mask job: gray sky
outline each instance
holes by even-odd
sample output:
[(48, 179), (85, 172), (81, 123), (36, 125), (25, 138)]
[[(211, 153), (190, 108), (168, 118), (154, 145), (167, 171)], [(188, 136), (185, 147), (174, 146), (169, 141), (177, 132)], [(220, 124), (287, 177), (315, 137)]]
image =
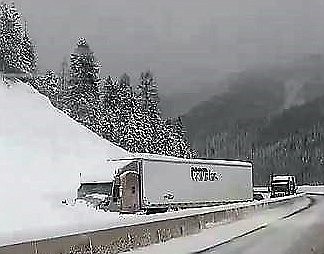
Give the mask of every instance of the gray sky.
[(64, 56), (68, 56), (75, 46), (78, 36), (85, 36), (103, 65), (103, 74), (108, 73), (117, 76), (124, 72), (137, 75), (142, 71), (149, 68), (158, 76), (160, 90), (166, 94), (180, 90), (193, 91), (216, 85), (217, 81), (227, 74), (255, 65), (284, 62), (304, 54), (324, 53), (324, 0), (132, 0), (15, 0), (17, 6), (29, 23), (30, 31), (38, 46), (41, 67), (58, 69)]

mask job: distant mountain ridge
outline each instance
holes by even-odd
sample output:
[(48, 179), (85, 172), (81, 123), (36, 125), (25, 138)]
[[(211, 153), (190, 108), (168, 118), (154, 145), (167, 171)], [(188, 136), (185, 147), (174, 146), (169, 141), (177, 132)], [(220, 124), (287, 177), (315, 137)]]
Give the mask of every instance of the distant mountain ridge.
[[(313, 135), (317, 137), (321, 133), (324, 120), (324, 73), (320, 70), (324, 70), (324, 59), (320, 56), (313, 56), (286, 68), (276, 68), (242, 72), (230, 80), (227, 92), (222, 95), (217, 95), (191, 109), (183, 118), (190, 141), (199, 152), (201, 156), (249, 159), (254, 159), (260, 168), (256, 168), (255, 181), (262, 183), (266, 182), (270, 171), (277, 172), (294, 170), (293, 167), (300, 173), (307, 167), (309, 176), (300, 175), (300, 181), (306, 181), (311, 182), (316, 180), (311, 173), (315, 166), (306, 165), (302, 159), (295, 157), (302, 157), (311, 150), (310, 145), (301, 146), (297, 156), (295, 150), (285, 156), (295, 163), (292, 167), (283, 157), (277, 161), (269, 158), (282, 153), (285, 148), (280, 145), (284, 143), (291, 147), (296, 147), (296, 143)], [(313, 161), (321, 161), (323, 152), (316, 148), (323, 146), (321, 138), (315, 148), (317, 155), (313, 154)], [(286, 166), (281, 166), (280, 161), (285, 161)], [(323, 182), (324, 167), (323, 174), (319, 174)]]

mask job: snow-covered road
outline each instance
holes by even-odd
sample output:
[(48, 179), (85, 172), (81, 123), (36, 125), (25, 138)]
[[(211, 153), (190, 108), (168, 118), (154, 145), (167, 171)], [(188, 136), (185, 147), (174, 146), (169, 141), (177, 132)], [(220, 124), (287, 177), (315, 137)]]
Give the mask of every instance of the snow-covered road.
[[(121, 216), (117, 213), (107, 213), (90, 209), (83, 204), (78, 204), (74, 206), (66, 206), (60, 202), (67, 197), (73, 198), (80, 183), (79, 173), (97, 173), (105, 178), (110, 179), (114, 171), (114, 166), (107, 163), (107, 159), (129, 156), (126, 151), (97, 136), (87, 129), (72, 120), (66, 115), (53, 107), (46, 98), (27, 85), (22, 83), (6, 85), (0, 82), (0, 177), (2, 181), (0, 187), (0, 246), (32, 240), (52, 237), (110, 228), (116, 226), (123, 226), (137, 223), (170, 218), (200, 213), (214, 208), (189, 209), (185, 211), (148, 216), (136, 215), (125, 215)], [(185, 241), (190, 241), (198, 247), (197, 242), (209, 244), (215, 242), (214, 231), (223, 233), (218, 235), (220, 241), (222, 237), (228, 237), (233, 233), (239, 233), (251, 227), (273, 220), (290, 209), (295, 209), (306, 204), (297, 203), (291, 207), (278, 207), (257, 215), (249, 219), (239, 221), (229, 225), (222, 225), (204, 232), (199, 236), (191, 236), (186, 239), (180, 239), (180, 245)], [(316, 191), (324, 191), (323, 186), (319, 186)], [(307, 190), (315, 191), (313, 187), (306, 186)], [(169, 252), (162, 251), (162, 253), (174, 253), (171, 248)], [(158, 251), (152, 251), (149, 253), (158, 253)]]
[(269, 253), (284, 254), (293, 254), (324, 253), (324, 196), (315, 196), (315, 204), (310, 208), (296, 215), (283, 220), (280, 220), (270, 224), (265, 228), (221, 246), (216, 247), (213, 249), (203, 253), (231, 254), (238, 253), (257, 254), (261, 253), (265, 254)]
[[(284, 217), (292, 214), (306, 208), (310, 205), (310, 199), (306, 198), (295, 200), (293, 203), (276, 206), (254, 213), (240, 220), (225, 224), (216, 225), (212, 225), (207, 229), (203, 230), (201, 233), (180, 238), (173, 239), (164, 243), (150, 246), (136, 250), (134, 253), (153, 253), (157, 254), (168, 253), (178, 253), (176, 254), (195, 253), (207, 249), (212, 246), (226, 243), (232, 239), (245, 234), (258, 228), (275, 223)], [(232, 253), (242, 253), (238, 251)]]

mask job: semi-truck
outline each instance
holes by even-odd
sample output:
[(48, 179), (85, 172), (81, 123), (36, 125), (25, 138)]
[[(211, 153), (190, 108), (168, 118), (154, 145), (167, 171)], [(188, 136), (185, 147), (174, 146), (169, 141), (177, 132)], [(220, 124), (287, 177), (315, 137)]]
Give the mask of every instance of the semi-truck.
[(295, 176), (289, 175), (271, 175), (270, 178), (269, 190), (270, 192), (270, 197), (275, 197), (292, 195), (296, 194), (297, 190), (297, 188)]
[(232, 202), (249, 201), (253, 201), (252, 163), (248, 161), (226, 160), (192, 159), (186, 159), (148, 154), (137, 154), (127, 158), (123, 158), (113, 161), (122, 161), (127, 162), (125, 166), (119, 169), (114, 176), (112, 194), (109, 206), (111, 210), (119, 211), (123, 213), (133, 213), (141, 211), (151, 212), (156, 211), (164, 211), (171, 208), (178, 209), (178, 208), (199, 207), (221, 204)]

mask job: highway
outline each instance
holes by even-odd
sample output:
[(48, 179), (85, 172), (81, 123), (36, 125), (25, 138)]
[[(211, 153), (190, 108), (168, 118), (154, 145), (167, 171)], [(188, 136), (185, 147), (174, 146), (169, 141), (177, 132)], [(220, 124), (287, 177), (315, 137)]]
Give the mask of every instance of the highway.
[(216, 246), (202, 253), (232, 254), (236, 253), (257, 254), (266, 254), (270, 253), (283, 254), (305, 254), (309, 253), (316, 254), (324, 254), (324, 196), (311, 196), (314, 202), (312, 206), (292, 216), (270, 224), (266, 227), (222, 245)]

